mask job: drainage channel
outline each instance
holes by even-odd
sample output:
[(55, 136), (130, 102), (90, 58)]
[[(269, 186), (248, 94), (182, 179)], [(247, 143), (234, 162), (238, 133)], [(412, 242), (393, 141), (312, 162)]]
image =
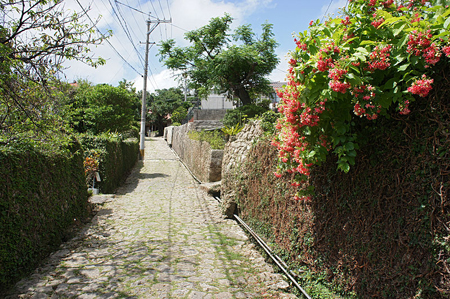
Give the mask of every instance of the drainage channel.
[[(233, 214), (234, 217), (252, 236), (263, 249), (266, 253), (275, 263), (289, 279), (302, 293), (306, 298), (311, 299), (311, 298), (307, 293), (298, 283), (295, 279), (289, 272), (287, 269), (288, 267), (284, 261), (270, 249), (270, 247), (252, 230), (250, 226), (243, 221), (237, 214)], [(220, 203), (222, 203), (221, 199), (217, 197), (214, 198)]]
[[(250, 226), (243, 221), (238, 215), (235, 214), (233, 215), (237, 222), (241, 224), (242, 227), (244, 227), (263, 249), (266, 253), (274, 262), (288, 278), (307, 299), (312, 299), (307, 293), (298, 283), (295, 279), (287, 269), (288, 267), (284, 261), (280, 257), (274, 253), (268, 245), (252, 230)], [(192, 172), (189, 168), (182, 160), (174, 150), (170, 146), (170, 148), (177, 158), (183, 165), (188, 171), (197, 183), (202, 184), (202, 183)], [(218, 197), (214, 197), (220, 204), (223, 201)]]

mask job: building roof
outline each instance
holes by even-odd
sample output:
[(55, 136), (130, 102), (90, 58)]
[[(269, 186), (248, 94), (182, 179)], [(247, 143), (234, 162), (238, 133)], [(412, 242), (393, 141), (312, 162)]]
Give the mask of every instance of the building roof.
[(287, 84), (287, 82), (271, 82), (270, 85), (272, 88), (277, 89), (281, 88), (282, 86)]

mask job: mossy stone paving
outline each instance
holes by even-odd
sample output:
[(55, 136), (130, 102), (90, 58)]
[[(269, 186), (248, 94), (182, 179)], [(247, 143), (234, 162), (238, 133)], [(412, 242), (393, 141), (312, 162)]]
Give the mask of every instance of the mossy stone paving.
[(234, 221), (224, 219), (216, 201), (202, 191), (162, 138), (148, 138), (146, 142), (146, 156), (144, 161), (140, 161), (116, 195), (105, 202), (98, 213), (76, 238), (62, 245), (34, 274), (18, 283), (6, 298), (204, 298), (297, 298), (293, 295), (283, 292), (288, 286), (280, 274), (275, 274), (273, 269), (255, 249), (239, 226)]

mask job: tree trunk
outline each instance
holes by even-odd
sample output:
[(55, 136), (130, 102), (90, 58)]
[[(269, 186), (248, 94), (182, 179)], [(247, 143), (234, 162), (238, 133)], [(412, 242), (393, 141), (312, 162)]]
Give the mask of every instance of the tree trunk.
[(239, 87), (239, 88), (234, 90), (234, 96), (238, 97), (241, 101), (242, 105), (245, 105), (250, 104), (253, 102), (249, 95), (248, 90), (247, 90), (243, 87)]

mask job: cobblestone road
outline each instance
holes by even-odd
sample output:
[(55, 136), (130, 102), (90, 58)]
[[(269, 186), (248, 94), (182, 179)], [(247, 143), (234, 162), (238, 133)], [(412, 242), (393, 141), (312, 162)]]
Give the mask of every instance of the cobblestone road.
[(242, 230), (234, 221), (224, 219), (219, 210), (217, 202), (200, 190), (184, 167), (161, 138), (149, 138), (146, 143), (146, 156), (144, 161), (139, 161), (123, 187), (119, 189), (116, 195), (106, 200), (90, 224), (86, 226), (78, 236), (61, 246), (34, 274), (18, 283), (8, 298), (236, 298), (297, 298), (283, 292), (288, 286), (280, 274), (274, 274), (273, 270), (253, 247)]

